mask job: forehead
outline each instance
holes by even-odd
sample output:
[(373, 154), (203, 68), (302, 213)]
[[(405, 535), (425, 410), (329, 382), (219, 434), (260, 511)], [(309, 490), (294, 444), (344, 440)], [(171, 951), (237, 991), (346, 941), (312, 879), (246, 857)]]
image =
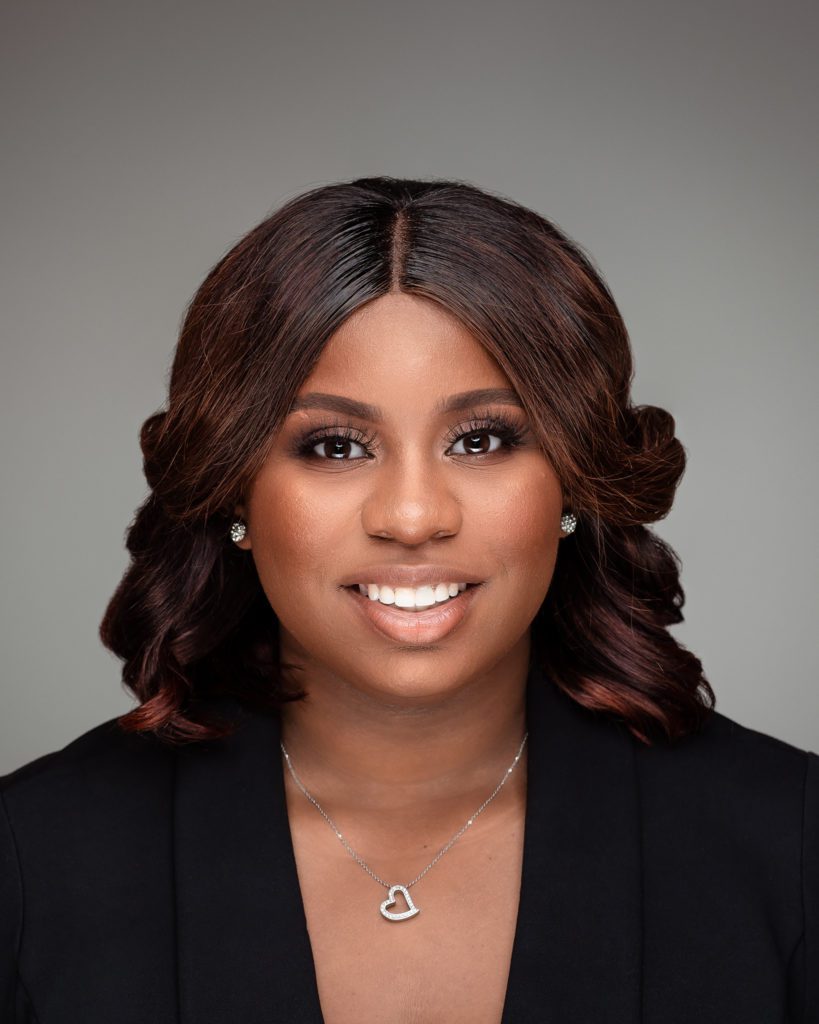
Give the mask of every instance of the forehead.
[(311, 391), (342, 391), (369, 400), (401, 402), (423, 400), (432, 404), (444, 394), (481, 387), (511, 386), (511, 382), (494, 359), (460, 320), (432, 300), (403, 293), (390, 293), (370, 302), (350, 316), (330, 338), (311, 374), (300, 389), (300, 393)]

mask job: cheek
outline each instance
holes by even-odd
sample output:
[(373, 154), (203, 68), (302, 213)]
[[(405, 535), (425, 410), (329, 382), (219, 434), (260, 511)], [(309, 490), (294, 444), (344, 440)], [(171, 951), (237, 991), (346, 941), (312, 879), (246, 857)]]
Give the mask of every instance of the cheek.
[(487, 544), (496, 548), (499, 555), (516, 566), (534, 559), (538, 562), (556, 551), (559, 538), (562, 497), (559, 481), (549, 466), (540, 459), (533, 465), (521, 466), (521, 471), (504, 482), (504, 487), (495, 489), (487, 498), (485, 510), (482, 516)]
[(491, 552), (492, 559), (498, 568), (499, 580), (509, 590), (504, 602), (507, 614), (524, 623), (530, 622), (544, 600), (553, 576), (560, 540), (560, 519), (562, 507), (562, 494), (558, 479), (550, 467), (538, 463), (505, 484), (492, 498), (478, 527), (482, 541)]
[(250, 497), (249, 508), (253, 533), (253, 555), (264, 589), (284, 587), (297, 588), (303, 583), (324, 583), (338, 574), (338, 559), (345, 537), (350, 538), (351, 513), (345, 511), (329, 488), (323, 489), (312, 482), (289, 476), (285, 473), (272, 474), (258, 479)]

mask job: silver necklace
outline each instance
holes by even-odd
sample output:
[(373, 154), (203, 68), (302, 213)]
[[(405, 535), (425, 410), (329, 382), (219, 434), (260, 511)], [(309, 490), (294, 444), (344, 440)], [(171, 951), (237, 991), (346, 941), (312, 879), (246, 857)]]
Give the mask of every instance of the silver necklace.
[[(497, 795), (513, 771), (521, 756), (528, 736), (528, 731), (524, 736), (517, 753), (511, 765), (505, 772), (501, 780), (489, 797), (484, 801), (463, 826), (449, 841), (415, 879), (405, 885), (388, 883), (377, 875), (349, 844), (333, 820), (304, 786), (296, 773), (284, 744), (280, 742), (281, 749), (292, 778), (301, 791), (323, 816), (351, 857), (375, 880), (387, 890), (387, 897), (380, 905), (380, 911), (383, 917), (391, 921), (399, 921), (408, 919), (420, 913), (420, 908), (415, 905), (409, 891), (452, 846), (474, 822), (477, 817)], [(407, 905), (407, 910), (398, 912), (389, 911), (390, 907), (396, 905), (396, 893), (401, 893)]]

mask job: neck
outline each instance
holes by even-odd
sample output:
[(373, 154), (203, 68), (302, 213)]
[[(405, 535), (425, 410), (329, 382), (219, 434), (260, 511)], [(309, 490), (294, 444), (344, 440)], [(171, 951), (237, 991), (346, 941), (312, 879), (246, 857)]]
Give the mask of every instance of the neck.
[[(357, 815), (358, 820), (375, 819), (387, 813), (428, 823), (438, 817), (445, 821), (460, 812), (468, 815), (490, 794), (514, 760), (526, 730), (525, 697), (529, 655), (528, 642), (520, 645), (496, 666), (455, 691), (421, 701), (403, 702), (384, 694), (366, 693), (327, 671), (313, 666), (304, 671), (302, 686), (309, 694), (305, 700), (286, 703), (282, 709), (282, 738), (294, 768), (305, 787), (327, 810)], [(525, 749), (506, 789), (525, 789)]]

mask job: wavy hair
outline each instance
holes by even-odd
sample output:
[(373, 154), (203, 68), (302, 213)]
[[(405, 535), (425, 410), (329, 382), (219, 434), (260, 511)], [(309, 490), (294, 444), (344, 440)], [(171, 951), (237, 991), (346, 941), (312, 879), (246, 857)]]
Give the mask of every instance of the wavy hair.
[(532, 656), (555, 685), (588, 710), (615, 717), (645, 744), (676, 740), (701, 728), (716, 702), (699, 660), (672, 637), (667, 627), (683, 620), (679, 557), (647, 525), (667, 515), (686, 463), (670, 412), (630, 401), (633, 364), (628, 335), (611, 293), (587, 255), (552, 223), (528, 208), (462, 181), (372, 177), (317, 187), (290, 200), (242, 238), (211, 270), (188, 306), (173, 359), (167, 407), (147, 418), (139, 433), (149, 491), (125, 537), (131, 561), (100, 622), (100, 640), (123, 661), (122, 680), (141, 703), (118, 720), (126, 731), (150, 732), (169, 743), (204, 741), (232, 733), (232, 724), (211, 714), (204, 698), (228, 695), (271, 713), (304, 693), (286, 691), (279, 657), (277, 620), (261, 587), (251, 556), (230, 541), (232, 512), (263, 463), (272, 438), (331, 334), (360, 306), (393, 290), (432, 299), (457, 317), (489, 351), (513, 383), (579, 524), (571, 538), (561, 543), (550, 588), (531, 626)]

